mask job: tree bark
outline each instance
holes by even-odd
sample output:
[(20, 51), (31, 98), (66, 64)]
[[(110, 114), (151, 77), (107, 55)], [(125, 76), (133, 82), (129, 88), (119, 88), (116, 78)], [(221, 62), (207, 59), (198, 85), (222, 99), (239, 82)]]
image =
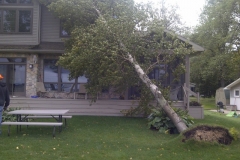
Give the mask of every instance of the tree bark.
[(161, 92), (156, 85), (152, 83), (152, 82), (149, 78), (144, 72), (137, 62), (134, 59), (130, 53), (127, 53), (129, 62), (133, 65), (135, 69), (143, 83), (147, 84), (146, 85), (151, 91), (159, 105), (159, 106), (163, 108), (163, 109), (176, 127), (177, 129), (180, 133), (187, 129), (187, 127), (185, 123), (183, 121), (178, 115), (171, 107), (163, 96)]

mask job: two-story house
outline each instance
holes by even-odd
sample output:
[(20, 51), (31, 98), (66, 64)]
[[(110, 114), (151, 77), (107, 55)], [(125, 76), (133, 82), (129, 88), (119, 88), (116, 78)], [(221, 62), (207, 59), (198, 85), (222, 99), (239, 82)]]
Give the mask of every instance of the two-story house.
[[(7, 84), (11, 98), (18, 97), (23, 97), (28, 98), (34, 95), (37, 95), (37, 82), (42, 82), (46, 90), (54, 93), (68, 94), (72, 86), (75, 86), (75, 91), (80, 89), (82, 84), (87, 82), (86, 77), (79, 77), (71, 81), (68, 79), (69, 71), (60, 66), (56, 65), (57, 60), (64, 52), (64, 44), (63, 39), (69, 36), (61, 27), (59, 18), (55, 17), (47, 8), (47, 7), (39, 3), (38, 0), (0, 0), (0, 73), (5, 77), (3, 81)], [(99, 110), (93, 110), (84, 112), (89, 104), (84, 101), (74, 101), (75, 104), (74, 109), (70, 109), (71, 114), (98, 115)], [(190, 69), (189, 56), (187, 55), (185, 59), (186, 70), (185, 74), (181, 76), (181, 81), (170, 88), (174, 88), (185, 85), (186, 88), (190, 88)], [(189, 107), (189, 92), (182, 90), (180, 92), (177, 90), (173, 90), (173, 100), (180, 100), (182, 104), (181, 107), (184, 108)], [(107, 111), (107, 115), (120, 115), (119, 111), (123, 108), (118, 106), (127, 106), (128, 103), (130, 108), (133, 103), (120, 101), (115, 103), (114, 101), (115, 109), (111, 102), (107, 108), (113, 107), (113, 111)], [(196, 54), (205, 50), (202, 47), (178, 35), (179, 39), (191, 45)], [(150, 78), (158, 80), (162, 73), (171, 71), (166, 67), (161, 69), (157, 69), (149, 75)], [(19, 103), (21, 103), (25, 106), (34, 107), (43, 107), (34, 103), (30, 104), (23, 99), (22, 101), (18, 100), (12, 103), (12, 107), (19, 107)], [(132, 95), (136, 94), (134, 87), (125, 92), (124, 99), (131, 99)], [(110, 98), (116, 99), (120, 96), (115, 94), (115, 97), (109, 97), (104, 94), (106, 93), (100, 93), (99, 98), (105, 99)], [(190, 109), (190, 115), (197, 115), (193, 117), (203, 118), (199, 110), (195, 113)], [(169, 73), (170, 76), (165, 80), (165, 84), (168, 85), (172, 82), (174, 77)], [(65, 100), (57, 103), (57, 106), (61, 105), (66, 106), (69, 102)], [(99, 102), (99, 107), (104, 109), (107, 104), (106, 102)], [(49, 101), (45, 100), (44, 106), (49, 107)], [(74, 94), (70, 93), (71, 96), (67, 98), (73, 98)], [(79, 111), (75, 111), (77, 106)], [(51, 99), (51, 104), (53, 103)]]
[[(69, 92), (72, 85), (75, 84), (79, 89), (80, 83), (86, 83), (87, 79), (84, 77), (80, 77), (72, 81), (68, 80), (69, 71), (61, 67), (55, 65), (59, 56), (61, 56), (64, 52), (64, 46), (63, 39), (68, 37), (68, 34), (61, 28), (60, 19), (56, 17), (43, 5), (36, 0), (0, 0), (0, 72), (5, 78), (4, 80), (7, 84), (12, 97), (30, 97), (37, 94), (36, 82), (43, 82), (47, 90), (53, 90), (61, 92)], [(180, 86), (181, 86), (185, 83), (188, 88), (190, 88), (190, 73), (189, 56), (186, 56), (186, 72), (181, 79)], [(196, 44), (178, 35), (178, 38), (189, 43), (195, 52), (202, 52), (204, 49)], [(157, 79), (163, 71), (157, 69), (154, 73), (150, 75), (150, 78)], [(126, 99), (129, 99), (131, 94), (135, 91), (130, 89), (125, 95)], [(184, 99), (182, 91), (180, 98), (180, 101)], [(173, 78), (169, 77), (170, 82)]]
[[(45, 86), (49, 91), (54, 89), (60, 91), (64, 89), (57, 86), (65, 86), (65, 89), (76, 81), (68, 81), (68, 71), (60, 67), (55, 66), (57, 59), (64, 51), (64, 44), (62, 40), (65, 37), (69, 35), (63, 30), (61, 30), (60, 24), (60, 20), (52, 15), (47, 8), (35, 0), (0, 0), (0, 73), (5, 77), (4, 80), (7, 83), (11, 96), (23, 96), (29, 97), (32, 95), (36, 95), (36, 82), (39, 81), (44, 82)], [(77, 83), (86, 82), (86, 78), (80, 77)]]

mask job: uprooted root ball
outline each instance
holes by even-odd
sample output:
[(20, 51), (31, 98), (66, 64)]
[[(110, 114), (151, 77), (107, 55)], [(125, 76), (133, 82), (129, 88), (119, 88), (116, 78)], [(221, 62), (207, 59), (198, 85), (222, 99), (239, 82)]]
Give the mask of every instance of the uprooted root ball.
[(228, 130), (222, 127), (214, 126), (216, 127), (212, 126), (201, 125), (187, 131), (183, 134), (185, 137), (186, 138), (182, 140), (183, 142), (186, 140), (192, 139), (198, 141), (215, 142), (221, 144), (230, 145), (233, 139), (231, 135), (229, 134)]

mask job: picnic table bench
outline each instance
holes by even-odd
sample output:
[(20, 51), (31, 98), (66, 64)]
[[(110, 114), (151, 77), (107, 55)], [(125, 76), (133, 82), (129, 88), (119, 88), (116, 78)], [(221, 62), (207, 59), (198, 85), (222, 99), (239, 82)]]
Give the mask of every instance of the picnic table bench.
[[(27, 120), (30, 119), (42, 119), (49, 118), (53, 118), (57, 120), (58, 116), (49, 116), (35, 115), (31, 115), (33, 116), (28, 116), (23, 118)], [(65, 125), (66, 127), (67, 123), (66, 119), (69, 119), (73, 117), (71, 116), (62, 116), (62, 119), (64, 119)]]
[[(54, 122), (56, 123), (50, 122), (2, 122), (1, 125), (8, 125), (8, 136), (10, 136), (10, 126), (15, 125), (19, 126), (23, 125), (30, 126), (53, 126), (53, 137), (55, 137), (55, 127), (58, 126), (62, 126), (63, 123), (61, 122)], [(60, 133), (60, 130), (59, 131)]]

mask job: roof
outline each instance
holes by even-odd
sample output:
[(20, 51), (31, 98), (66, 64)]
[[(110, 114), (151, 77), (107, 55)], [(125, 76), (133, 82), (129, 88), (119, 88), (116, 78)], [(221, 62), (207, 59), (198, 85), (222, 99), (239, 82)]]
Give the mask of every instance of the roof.
[(240, 78), (236, 80), (224, 88), (224, 90), (229, 90), (236, 85), (240, 83)]
[(62, 42), (42, 42), (38, 45), (0, 45), (0, 52), (16, 52), (33, 53), (64, 53), (64, 43)]
[(190, 44), (191, 45), (194, 52), (203, 52), (205, 49), (199, 45), (185, 38), (174, 33), (170, 31), (165, 29), (164, 32), (168, 33), (172, 35), (176, 35), (178, 39), (179, 39), (185, 42)]
[[(64, 42), (42, 42), (38, 45), (0, 45), (0, 52), (16, 52), (33, 53), (64, 53)], [(194, 52), (203, 52), (204, 50), (204, 48), (197, 44), (183, 37), (178, 35), (171, 31), (165, 29), (164, 32), (174, 35), (179, 39), (191, 45)]]

